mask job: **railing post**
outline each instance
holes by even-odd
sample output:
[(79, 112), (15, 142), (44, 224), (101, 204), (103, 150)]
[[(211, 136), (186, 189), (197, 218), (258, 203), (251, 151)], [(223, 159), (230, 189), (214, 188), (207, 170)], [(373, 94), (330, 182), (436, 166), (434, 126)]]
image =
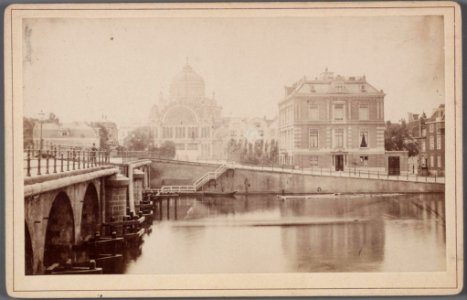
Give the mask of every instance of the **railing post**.
[(75, 169), (75, 163), (76, 153), (74, 148), (73, 150), (70, 151), (72, 151), (72, 155), (70, 156), (72, 156), (73, 164), (73, 172)]
[(434, 181), (436, 183), (437, 176), (435, 172)]
[(360, 168), (358, 171), (358, 177), (360, 177)]
[(49, 150), (46, 150), (46, 174), (49, 174)]
[(37, 175), (41, 175), (41, 159), (42, 151), (41, 148), (38, 152), (38, 170)]
[(409, 172), (407, 170), (407, 182), (409, 179)]
[(78, 170), (81, 169), (81, 152), (82, 151), (78, 150), (77, 155), (77, 166)]
[(30, 169), (31, 152), (31, 151), (30, 147), (29, 149), (28, 147), (27, 154), (27, 175), (28, 177), (31, 176)]
[(57, 173), (56, 164), (57, 164), (57, 160), (56, 155), (57, 157), (57, 151), (56, 146), (54, 150), (53, 149), (54, 153), (54, 173)]
[(70, 171), (70, 156), (71, 158), (70, 152), (71, 151), (67, 150), (67, 171)]
[(63, 163), (63, 153), (60, 153), (61, 159), (61, 172), (64, 172)]
[(428, 175), (429, 174), (425, 175), (425, 182), (427, 182), (427, 179)]
[(379, 180), (379, 169), (377, 172), (377, 177)]

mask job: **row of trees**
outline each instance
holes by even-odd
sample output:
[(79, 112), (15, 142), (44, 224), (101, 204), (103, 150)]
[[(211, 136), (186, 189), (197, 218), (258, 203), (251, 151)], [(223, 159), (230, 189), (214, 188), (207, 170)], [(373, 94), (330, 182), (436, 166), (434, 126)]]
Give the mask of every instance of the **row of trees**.
[(166, 158), (174, 158), (176, 153), (176, 149), (175, 144), (171, 141), (166, 141), (159, 147), (154, 146), (152, 141), (154, 137), (152, 130), (148, 127), (139, 127), (134, 130), (125, 138), (123, 146), (119, 147), (119, 150), (138, 151), (148, 151), (154, 153), (158, 156)]
[(258, 165), (259, 164), (269, 164), (278, 163), (278, 142), (274, 139), (270, 141), (258, 140), (254, 142), (250, 142), (246, 139), (240, 140), (231, 139), (227, 144), (227, 148), (226, 150), (229, 161), (230, 160), (236, 161), (241, 163)]

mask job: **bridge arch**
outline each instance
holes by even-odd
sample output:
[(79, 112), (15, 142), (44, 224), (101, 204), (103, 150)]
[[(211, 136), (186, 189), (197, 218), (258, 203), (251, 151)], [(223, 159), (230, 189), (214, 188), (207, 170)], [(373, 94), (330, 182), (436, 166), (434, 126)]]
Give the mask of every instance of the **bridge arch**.
[(48, 218), (46, 233), (45, 237), (44, 258), (43, 263), (46, 268), (54, 263), (64, 264), (68, 259), (72, 258), (72, 250), (74, 242), (74, 218), (73, 211), (69, 197), (65, 192), (58, 193), (53, 202)]
[(96, 187), (91, 181), (87, 186), (83, 201), (80, 232), (81, 240), (86, 241), (93, 237), (95, 233), (99, 231), (100, 218), (99, 199)]
[(34, 256), (31, 237), (28, 227), (27, 223), (25, 221), (25, 275), (32, 275), (34, 271)]

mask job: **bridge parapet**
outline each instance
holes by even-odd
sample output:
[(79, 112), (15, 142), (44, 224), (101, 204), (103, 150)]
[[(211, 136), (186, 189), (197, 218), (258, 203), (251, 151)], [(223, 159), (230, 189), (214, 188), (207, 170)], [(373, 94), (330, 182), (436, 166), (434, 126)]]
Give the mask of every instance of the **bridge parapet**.
[(23, 155), (25, 177), (27, 178), (67, 172), (84, 169), (90, 169), (109, 164), (109, 152), (95, 149), (86, 149), (86, 150), (67, 147), (55, 147), (51, 149), (26, 149)]

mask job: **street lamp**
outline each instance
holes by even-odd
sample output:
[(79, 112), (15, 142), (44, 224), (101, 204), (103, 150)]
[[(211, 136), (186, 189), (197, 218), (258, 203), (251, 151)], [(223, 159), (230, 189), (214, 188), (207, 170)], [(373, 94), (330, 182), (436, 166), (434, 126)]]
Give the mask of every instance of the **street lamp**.
[(45, 118), (45, 115), (42, 109), (39, 114), (37, 115), (39, 115), (40, 129), (40, 149), (42, 152), (43, 144), (42, 129), (42, 125)]

